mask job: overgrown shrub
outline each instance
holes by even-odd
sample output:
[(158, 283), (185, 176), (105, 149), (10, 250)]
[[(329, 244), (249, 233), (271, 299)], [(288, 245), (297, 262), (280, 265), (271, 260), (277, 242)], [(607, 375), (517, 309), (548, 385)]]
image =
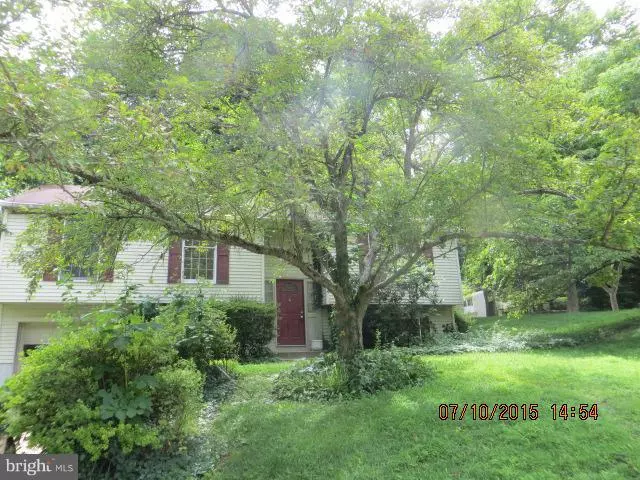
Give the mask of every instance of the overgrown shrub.
[(375, 347), (376, 335), (379, 335), (383, 345), (409, 346), (422, 343), (430, 334), (429, 307), (424, 305), (398, 304), (391, 304), (369, 305), (363, 321), (363, 341), (365, 348)]
[(465, 333), (457, 332), (451, 332), (434, 335), (429, 341), (422, 345), (418, 346), (409, 347), (409, 350), (415, 354), (424, 355), (436, 355), (469, 352), (483, 352), (516, 351), (524, 350), (530, 348), (529, 342), (533, 339), (535, 334), (532, 332), (524, 332), (516, 334), (504, 330), (498, 327), (493, 328), (479, 328), (473, 329)]
[[(332, 307), (330, 307), (328, 318), (329, 334), (328, 338), (323, 338), (323, 350), (327, 352), (335, 352), (337, 348), (339, 337), (339, 330), (335, 320), (335, 309)], [(363, 337), (364, 335), (364, 325), (363, 327)]]
[(235, 299), (223, 301), (212, 298), (205, 298), (204, 292), (200, 291), (193, 296), (182, 292), (175, 293), (171, 303), (163, 308), (157, 320), (164, 324), (184, 327), (184, 332), (180, 335), (179, 350), (185, 357), (194, 359), (200, 369), (205, 369), (213, 360), (224, 360), (238, 356), (243, 361), (248, 361), (269, 358), (273, 356), (268, 346), (275, 334), (276, 308), (274, 304), (267, 304), (248, 299)]
[(159, 302), (155, 299), (148, 298), (144, 300), (138, 304), (138, 312), (146, 321), (150, 321), (160, 314), (160, 306)]
[(343, 397), (347, 393), (345, 373), (338, 362), (334, 353), (327, 353), (319, 357), (299, 362), (291, 369), (280, 373), (274, 383), (273, 394), (278, 399), (307, 400), (317, 399), (326, 400)]
[(473, 321), (473, 318), (469, 315), (461, 311), (454, 309), (454, 320), (456, 325), (457, 331), (461, 333), (465, 333), (469, 331), (470, 325)]
[(396, 390), (406, 387), (420, 384), (434, 372), (420, 357), (410, 355), (406, 350), (399, 348), (391, 349), (375, 349), (363, 352), (356, 356), (353, 361), (347, 364), (347, 387), (350, 394), (357, 395), (364, 393), (373, 393), (384, 390)]
[(191, 361), (181, 360), (175, 348), (176, 338), (174, 332), (156, 323), (145, 322), (139, 315), (119, 316), (115, 311), (103, 311), (93, 314), (89, 323), (71, 329), (64, 335), (54, 338), (48, 346), (35, 349), (23, 362), (21, 371), (6, 382), (0, 401), (4, 407), (3, 422), (12, 436), (18, 436), (23, 432), (31, 432), (30, 441), (43, 447), (45, 451), (59, 453), (75, 452), (80, 455), (81, 471), (112, 471), (122, 457), (178, 445), (196, 429), (202, 394), (202, 377)]
[(172, 325), (178, 328), (178, 337), (176, 346), (181, 356), (186, 359), (192, 359), (201, 372), (207, 373), (211, 364), (217, 360), (226, 360), (236, 357), (236, 332), (227, 322), (227, 317), (225, 311), (219, 308), (217, 304), (205, 299), (201, 294), (190, 298), (181, 298), (163, 309), (156, 320), (166, 325)]
[(281, 373), (275, 380), (273, 392), (276, 398), (298, 400), (326, 400), (355, 397), (385, 390), (394, 390), (421, 384), (433, 374), (433, 370), (418, 357), (410, 355), (406, 350), (399, 348), (360, 351), (350, 362), (343, 362), (333, 353), (326, 354), (321, 357), (299, 363), (292, 369)]
[(423, 303), (426, 298), (435, 303), (437, 298), (433, 282), (433, 265), (425, 259), (418, 262), (410, 272), (401, 279), (378, 292), (378, 303), (370, 305), (363, 320), (363, 342), (366, 349), (374, 346), (378, 331), (381, 342), (385, 345), (408, 346), (422, 343), (430, 333), (430, 323), (429, 318), (430, 306)]
[(268, 347), (275, 334), (276, 308), (274, 304), (263, 303), (247, 299), (236, 299), (228, 301), (211, 301), (215, 308), (225, 312), (228, 324), (235, 328), (239, 356), (241, 360), (246, 361), (256, 360), (272, 356), (272, 353)]

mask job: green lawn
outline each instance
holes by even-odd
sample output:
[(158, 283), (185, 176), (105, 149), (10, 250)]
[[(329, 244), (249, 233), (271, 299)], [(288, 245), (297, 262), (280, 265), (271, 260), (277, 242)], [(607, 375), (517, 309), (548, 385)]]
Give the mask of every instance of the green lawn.
[[(339, 403), (274, 402), (269, 395), (273, 375), (287, 364), (241, 366), (237, 392), (222, 408), (214, 426), (219, 441), (229, 449), (210, 479), (319, 478), (360, 479), (388, 478), (445, 479), (545, 479), (549, 478), (604, 479), (640, 478), (640, 328), (623, 330), (604, 341), (578, 348), (504, 353), (478, 353), (425, 357), (438, 371), (437, 377), (422, 387), (380, 394), (354, 401)], [(539, 420), (493, 421), (440, 421), (437, 407), (442, 403), (537, 403), (540, 407)], [(552, 420), (550, 407), (552, 403), (599, 404), (598, 420)], [(557, 331), (575, 330), (574, 319), (565, 317), (571, 325), (562, 326), (559, 314), (520, 320)], [(607, 324), (631, 314), (627, 311), (619, 314), (586, 314), (585, 325)]]
[(498, 325), (509, 331), (515, 331), (519, 332), (535, 330), (542, 330), (547, 333), (557, 335), (567, 335), (580, 334), (604, 328), (617, 328), (632, 324), (640, 326), (640, 309), (629, 309), (616, 312), (589, 312), (567, 313), (532, 314), (517, 318), (499, 317), (497, 321), (495, 317), (491, 318), (477, 319), (474, 324), (474, 328)]

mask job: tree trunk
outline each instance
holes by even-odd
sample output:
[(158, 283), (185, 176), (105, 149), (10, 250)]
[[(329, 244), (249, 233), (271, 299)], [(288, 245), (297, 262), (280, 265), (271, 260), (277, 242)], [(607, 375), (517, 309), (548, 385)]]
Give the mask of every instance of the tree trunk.
[(619, 307), (617, 297), (617, 289), (611, 289), (607, 292), (609, 295), (610, 303), (612, 311), (618, 311)]
[(567, 312), (578, 312), (580, 309), (579, 304), (579, 300), (576, 282), (575, 279), (570, 279), (568, 284), (567, 295)]
[(609, 296), (610, 304), (612, 311), (618, 311), (619, 309), (617, 294), (622, 274), (623, 264), (621, 260), (616, 267), (616, 272), (614, 277), (610, 283), (610, 285), (604, 285), (602, 288), (606, 291)]
[(618, 301), (617, 296), (618, 286), (616, 285), (614, 286), (604, 286), (602, 287), (608, 295), (609, 297), (611, 309), (613, 311), (618, 311), (619, 309)]
[(341, 302), (336, 299), (334, 318), (338, 333), (338, 339), (337, 352), (339, 357), (343, 359), (348, 360), (354, 357), (358, 351), (362, 350), (363, 346), (362, 333), (362, 327), (364, 315), (366, 311), (367, 305), (362, 303), (354, 308), (352, 308), (345, 302)]

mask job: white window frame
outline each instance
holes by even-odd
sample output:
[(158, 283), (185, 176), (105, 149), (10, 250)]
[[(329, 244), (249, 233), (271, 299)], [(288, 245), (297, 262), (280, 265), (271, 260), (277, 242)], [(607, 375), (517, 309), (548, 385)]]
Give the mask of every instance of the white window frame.
[[(186, 239), (181, 239), (181, 283), (197, 283), (200, 279), (186, 279), (184, 275), (185, 269), (185, 247)], [(217, 243), (212, 246), (207, 248), (212, 248), (214, 257), (213, 270), (212, 275), (213, 279), (202, 279), (208, 282), (215, 284), (217, 283)]]
[[(92, 279), (92, 275), (88, 275), (86, 276), (71, 276), (72, 281), (75, 282), (88, 282)], [(63, 272), (59, 270), (58, 275), (58, 279), (60, 282), (63, 278)]]

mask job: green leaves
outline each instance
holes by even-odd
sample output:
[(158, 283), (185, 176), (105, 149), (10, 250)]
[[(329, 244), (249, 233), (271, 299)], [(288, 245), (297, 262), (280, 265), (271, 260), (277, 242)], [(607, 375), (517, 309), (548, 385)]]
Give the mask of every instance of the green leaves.
[(155, 386), (157, 382), (154, 377), (148, 376), (148, 380), (135, 381), (131, 383), (128, 388), (124, 389), (116, 385), (112, 385), (108, 391), (103, 389), (99, 390), (97, 393), (102, 400), (102, 404), (100, 408), (100, 413), (103, 420), (114, 418), (122, 422), (127, 418), (132, 419), (136, 417), (148, 414), (152, 410), (151, 398), (147, 388), (145, 393), (143, 387)]
[(112, 309), (106, 309), (81, 318), (68, 318), (66, 335), (57, 336), (45, 347), (37, 349), (23, 360), (21, 371), (7, 382), (3, 394), (3, 407), (12, 413), (6, 427), (15, 436), (29, 430), (32, 439), (48, 451), (75, 452), (87, 461), (91, 460), (95, 472), (103, 460), (113, 468), (113, 463), (133, 451), (167, 448), (183, 441), (195, 425), (202, 400), (202, 377), (191, 362), (181, 361), (175, 349), (176, 334), (169, 326), (161, 330), (154, 328), (134, 329), (127, 345), (118, 348), (112, 343), (119, 330), (113, 326), (124, 324), (141, 325), (144, 320)]
[(237, 355), (236, 330), (226, 322), (227, 316), (223, 308), (218, 308), (215, 302), (205, 301), (203, 294), (190, 298), (178, 298), (161, 313), (158, 320), (170, 325), (174, 325), (181, 330), (176, 343), (176, 349), (184, 359), (192, 359), (200, 371), (204, 373), (210, 373), (210, 369), (213, 362), (219, 360), (225, 361)]
[[(353, 2), (303, 1), (292, 25), (245, 5), (230, 9), (224, 2), (209, 9), (191, 1), (125, 1), (89, 2), (86, 20), (93, 22), (66, 56), (54, 50), (37, 51), (33, 60), (11, 57), (0, 85), (0, 124), (9, 126), (0, 135), (0, 156), (11, 171), (27, 171), (18, 186), (38, 178), (93, 186), (86, 206), (71, 211), (86, 229), (75, 232), (76, 244), (87, 243), (88, 231), (107, 241), (112, 259), (117, 245), (138, 238), (166, 244), (168, 237), (185, 237), (224, 243), (284, 259), (350, 306), (369, 301), (376, 289), (408, 273), (423, 248), (459, 234), (475, 236), (487, 230), (506, 231), (630, 247), (637, 239), (634, 223), (637, 199), (626, 194), (636, 181), (636, 51), (614, 29), (625, 23), (620, 18), (602, 23), (588, 10), (558, 2), (549, 5), (531, 0), (488, 1), (477, 4), (462, 2), (450, 9), (430, 4), (422, 9), (365, 0)], [(40, 244), (22, 260), (35, 288), (46, 261), (64, 259), (68, 251)], [(613, 45), (604, 69), (589, 64), (576, 73), (566, 74), (574, 59), (602, 40)], [(376, 239), (365, 262), (358, 249), (349, 249), (362, 234)], [(278, 232), (278, 242), (268, 245), (263, 240), (267, 230)], [(447, 20), (450, 29), (436, 33), (434, 20)], [(526, 191), (560, 191), (566, 195), (527, 195)], [(91, 259), (104, 266), (106, 255)]]

